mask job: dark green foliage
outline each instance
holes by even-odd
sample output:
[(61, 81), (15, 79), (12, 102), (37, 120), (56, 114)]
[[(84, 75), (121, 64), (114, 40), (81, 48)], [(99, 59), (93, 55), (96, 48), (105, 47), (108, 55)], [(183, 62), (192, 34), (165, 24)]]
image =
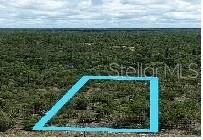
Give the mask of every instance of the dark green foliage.
[(78, 123), (82, 123), (80, 124), (84, 125), (84, 123), (90, 123), (94, 120), (91, 115), (83, 114), (79, 117), (77, 124)]
[[(137, 72), (137, 63), (143, 63), (143, 68), (147, 66), (159, 68), (157, 75), (160, 79), (160, 127), (161, 131), (173, 129), (177, 130), (185, 130), (186, 135), (199, 135), (201, 130), (194, 127), (200, 123), (200, 92), (200, 66), (201, 68), (200, 57), (201, 52), (200, 45), (200, 30), (177, 30), (173, 31), (161, 30), (159, 31), (135, 31), (129, 32), (125, 31), (91, 32), (69, 32), (54, 31), (50, 32), (46, 31), (0, 31), (0, 109), (4, 113), (0, 115), (0, 131), (5, 131), (9, 129), (19, 129), (30, 130), (39, 117), (44, 115), (57, 100), (61, 98), (66, 91), (83, 75), (119, 75), (126, 75), (127, 67), (121, 70), (121, 66), (135, 68)], [(150, 91), (144, 87), (149, 85), (140, 84), (135, 92), (132, 84), (116, 84), (101, 82), (94, 85), (91, 83), (87, 84), (88, 89), (81, 89), (82, 96), (77, 96), (73, 102), (67, 105), (65, 109), (61, 111), (59, 116), (52, 120), (48, 125), (68, 125), (66, 124), (75, 125), (79, 123), (98, 123), (103, 126), (109, 127), (144, 128), (148, 127), (149, 111), (148, 96), (141, 96)], [(187, 67), (192, 63), (196, 64), (192, 68), (197, 71), (199, 75), (195, 78), (179, 78), (176, 74), (164, 73), (164, 63), (173, 71), (177, 64), (182, 64), (183, 72), (184, 76), (191, 76), (196, 74)], [(114, 66), (114, 70), (110, 69), (110, 63), (116, 63), (120, 66)], [(149, 69), (145, 74), (149, 76), (153, 74)], [(130, 74), (137, 76), (135, 72)], [(141, 127), (139, 123), (142, 123)]]
[(31, 131), (35, 123), (39, 120), (39, 116), (31, 116), (29, 117), (25, 119), (24, 118), (23, 125), (24, 125), (23, 129), (27, 131)]
[(11, 119), (9, 115), (1, 111), (0, 112), (0, 131), (4, 132), (5, 131), (12, 128), (14, 124), (13, 120)]
[(78, 98), (75, 102), (76, 106), (75, 104), (75, 109), (80, 110), (86, 110), (87, 109), (88, 101), (84, 99), (87, 99), (84, 97), (80, 97), (82, 98)]

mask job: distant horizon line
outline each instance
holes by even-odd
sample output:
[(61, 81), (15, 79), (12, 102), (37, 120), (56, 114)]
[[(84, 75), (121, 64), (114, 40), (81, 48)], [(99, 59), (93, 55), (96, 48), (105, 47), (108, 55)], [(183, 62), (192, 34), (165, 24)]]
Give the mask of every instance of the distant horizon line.
[(131, 28), (123, 27), (91, 27), (93, 28), (87, 27), (69, 27), (71, 28), (67, 27), (52, 27), (54, 28), (48, 27), (49, 28), (41, 27), (37, 27), (39, 28), (33, 27), (28, 27), (30, 28), (26, 27), (9, 27), (3, 28), (5, 27), (0, 27), (0, 29), (201, 29), (201, 27), (186, 27), (188, 28), (184, 27), (183, 28), (177, 27), (159, 27), (161, 28), (155, 27), (152, 28), (146, 27), (147, 28), (143, 27), (135, 27)]
[(16, 32), (20, 31), (25, 32), (58, 32), (123, 32), (121, 31), (126, 32), (157, 32), (155, 31), (163, 32), (161, 31), (168, 32), (177, 32), (181, 31), (190, 32), (194, 31), (197, 32), (201, 31), (201, 28), (0, 28), (0, 32)]

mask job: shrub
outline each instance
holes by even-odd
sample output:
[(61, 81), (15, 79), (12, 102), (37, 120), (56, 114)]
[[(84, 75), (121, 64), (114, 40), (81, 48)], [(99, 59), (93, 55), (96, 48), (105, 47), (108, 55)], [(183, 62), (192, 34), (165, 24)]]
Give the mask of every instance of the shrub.
[(4, 132), (9, 129), (12, 128), (13, 124), (13, 122), (11, 118), (5, 113), (4, 112), (0, 112), (0, 131), (3, 132)]
[(93, 119), (91, 115), (83, 114), (82, 114), (79, 119), (78, 122), (79, 123), (90, 123), (94, 121), (94, 117)]
[(77, 100), (75, 100), (75, 109), (80, 110), (86, 110), (87, 108), (88, 102), (84, 102), (87, 101), (86, 99), (82, 98), (77, 98)]
[(36, 122), (38, 121), (39, 117), (37, 116), (31, 116), (31, 117), (26, 119), (23, 123), (24, 127), (23, 129), (27, 131), (31, 131)]

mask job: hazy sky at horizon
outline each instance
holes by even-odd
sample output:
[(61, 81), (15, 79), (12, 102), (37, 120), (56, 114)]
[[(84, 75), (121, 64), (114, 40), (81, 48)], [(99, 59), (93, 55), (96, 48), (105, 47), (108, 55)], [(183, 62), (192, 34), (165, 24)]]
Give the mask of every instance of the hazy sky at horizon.
[(16, 0), (1, 0), (0, 7), (0, 28), (195, 28), (201, 28), (201, 0), (133, 0)]

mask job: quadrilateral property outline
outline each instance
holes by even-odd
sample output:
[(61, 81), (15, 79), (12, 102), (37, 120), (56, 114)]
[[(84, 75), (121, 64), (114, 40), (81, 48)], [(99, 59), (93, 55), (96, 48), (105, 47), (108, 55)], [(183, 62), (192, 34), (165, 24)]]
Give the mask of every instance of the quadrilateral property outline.
[[(159, 116), (158, 93), (159, 92), (158, 88), (158, 83), (159, 79), (156, 77), (139, 77), (119, 76), (84, 76), (74, 85), (73, 85), (71, 89), (67, 91), (63, 97), (42, 117), (35, 125), (32, 130), (43, 131), (78, 131), (85, 132), (83, 131), (90, 132), (124, 132), (130, 133), (151, 132), (158, 132), (158, 128), (159, 122), (158, 124)], [(69, 102), (72, 97), (74, 97), (80, 89), (82, 87), (90, 80), (105, 80), (126, 81), (133, 81), (131, 80), (138, 81), (150, 81), (150, 127), (145, 129), (126, 129), (118, 128), (120, 129), (113, 128), (99, 127), (95, 128), (87, 127), (63, 127), (49, 126), (45, 126), (48, 121), (55, 116), (60, 109), (68, 102)]]

